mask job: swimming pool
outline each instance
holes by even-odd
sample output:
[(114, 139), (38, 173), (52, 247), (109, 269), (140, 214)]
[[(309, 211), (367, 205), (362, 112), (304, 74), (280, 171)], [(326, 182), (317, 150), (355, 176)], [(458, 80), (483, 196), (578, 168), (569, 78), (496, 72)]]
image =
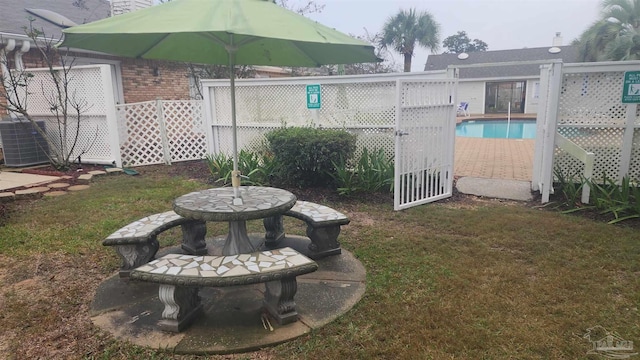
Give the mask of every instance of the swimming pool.
[[(480, 138), (498, 138), (521, 139), (534, 139), (536, 132), (536, 120), (514, 120), (512, 119), (508, 125), (507, 120), (500, 120), (464, 121), (456, 126), (456, 136)], [(509, 133), (507, 138), (507, 127)]]

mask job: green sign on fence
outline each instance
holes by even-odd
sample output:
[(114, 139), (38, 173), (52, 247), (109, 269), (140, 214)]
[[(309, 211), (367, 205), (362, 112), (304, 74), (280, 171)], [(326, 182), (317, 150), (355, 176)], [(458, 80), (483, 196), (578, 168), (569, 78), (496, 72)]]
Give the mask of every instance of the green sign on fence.
[(307, 109), (321, 109), (321, 87), (318, 83), (313, 85), (306, 85), (307, 105)]
[(640, 103), (640, 71), (630, 71), (626, 72), (625, 71), (623, 87), (622, 103)]

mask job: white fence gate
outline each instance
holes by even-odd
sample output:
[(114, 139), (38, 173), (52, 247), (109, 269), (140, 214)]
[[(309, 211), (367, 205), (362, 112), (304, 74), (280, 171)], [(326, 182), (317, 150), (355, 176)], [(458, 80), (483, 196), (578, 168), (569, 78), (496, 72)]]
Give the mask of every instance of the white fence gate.
[(457, 80), (415, 80), (399, 79), (397, 87), (397, 100), (395, 163), (394, 209), (399, 210), (452, 196), (455, 141)]
[[(534, 190), (540, 190), (543, 203), (549, 201), (549, 195), (553, 188), (554, 172), (557, 168), (566, 177), (583, 176), (601, 182), (605, 177), (620, 181), (625, 175), (636, 181), (640, 180), (640, 113), (637, 104), (622, 104), (624, 72), (629, 71), (639, 71), (640, 61), (573, 64), (553, 63), (542, 68), (541, 77), (541, 110), (537, 117), (538, 129), (532, 186)], [(583, 194), (583, 201), (588, 200), (588, 187)]]

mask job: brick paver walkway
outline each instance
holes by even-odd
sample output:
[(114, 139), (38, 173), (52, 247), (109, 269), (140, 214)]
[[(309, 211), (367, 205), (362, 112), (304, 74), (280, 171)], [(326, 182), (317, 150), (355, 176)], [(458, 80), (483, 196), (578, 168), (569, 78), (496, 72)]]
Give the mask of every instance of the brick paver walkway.
[(472, 138), (466, 137), (456, 137), (455, 154), (455, 165), (454, 172), (455, 176), (462, 176), (501, 179), (531, 181), (532, 173), (535, 140), (495, 139)]

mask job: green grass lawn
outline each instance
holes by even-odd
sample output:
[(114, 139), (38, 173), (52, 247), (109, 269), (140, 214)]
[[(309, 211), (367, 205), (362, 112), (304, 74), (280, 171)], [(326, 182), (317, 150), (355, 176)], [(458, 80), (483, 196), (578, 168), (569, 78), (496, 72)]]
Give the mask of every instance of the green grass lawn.
[[(392, 204), (350, 201), (327, 204), (351, 216), (351, 224), (344, 227), (340, 237), (343, 248), (354, 253), (367, 269), (367, 290), (362, 300), (342, 317), (302, 338), (254, 353), (214, 358), (255, 359), (557, 359), (598, 358), (587, 354), (592, 345), (583, 336), (587, 329), (598, 325), (640, 344), (639, 283), (640, 234), (637, 228), (609, 225), (574, 216), (531, 208), (521, 204), (464, 198), (460, 201), (445, 201), (394, 213)], [(90, 189), (77, 193), (20, 204), (0, 228), (0, 354), (1, 358), (143, 359), (196, 358), (140, 348), (114, 339), (91, 324), (88, 312), (97, 284), (117, 271), (120, 262), (112, 249), (101, 246), (101, 240), (116, 229), (140, 217), (170, 209), (173, 198), (208, 185), (178, 178), (115, 176), (97, 180)], [(161, 236), (161, 245), (177, 244), (180, 235), (175, 230)], [(224, 225), (212, 225), (212, 232), (224, 232)]]

